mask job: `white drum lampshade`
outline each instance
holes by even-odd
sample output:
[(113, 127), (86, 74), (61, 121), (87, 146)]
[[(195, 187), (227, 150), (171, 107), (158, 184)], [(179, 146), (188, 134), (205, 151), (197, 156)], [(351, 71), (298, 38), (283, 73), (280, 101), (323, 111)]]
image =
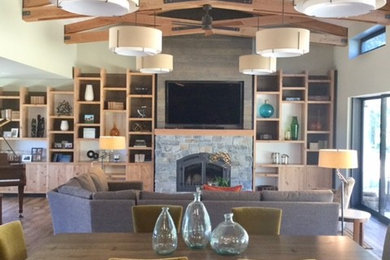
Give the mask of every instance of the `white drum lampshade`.
[(52, 0), (52, 3), (56, 5), (66, 11), (82, 15), (93, 16), (99, 17), (100, 16), (104, 17), (115, 16), (120, 16), (137, 11), (139, 8), (139, 0)]
[(302, 55), (309, 52), (310, 42), (310, 31), (306, 29), (296, 28), (275, 28), (271, 29), (266, 29), (257, 31), (256, 36), (256, 53), (261, 55), (265, 57), (293, 57)]
[(140, 56), (155, 55), (161, 52), (162, 48), (162, 31), (154, 28), (138, 26), (117, 26), (109, 28), (109, 49), (115, 53), (120, 55), (131, 56)]
[(142, 57), (141, 66), (140, 71), (143, 73), (157, 73), (155, 74), (167, 73), (171, 72), (173, 69), (173, 56), (168, 54), (157, 54), (153, 56), (146, 56)]
[(324, 17), (330, 18), (335, 17), (344, 17), (355, 16), (365, 14), (382, 7), (386, 4), (386, 0), (295, 0), (294, 8), (299, 12), (303, 13), (309, 16)]
[(244, 74), (251, 75), (260, 75), (272, 73), (276, 71), (276, 58), (263, 57), (259, 55), (255, 54), (251, 54), (249, 55), (243, 55), (239, 57), (239, 71)]

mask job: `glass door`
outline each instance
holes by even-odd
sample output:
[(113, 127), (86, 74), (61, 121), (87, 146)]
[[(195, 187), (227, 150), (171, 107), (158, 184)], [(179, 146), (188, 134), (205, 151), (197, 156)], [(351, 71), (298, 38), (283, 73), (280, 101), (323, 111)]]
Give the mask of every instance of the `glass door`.
[(390, 218), (390, 97), (386, 96), (382, 96), (374, 98), (362, 100), (362, 182), (362, 204), (366, 206), (384, 217)]

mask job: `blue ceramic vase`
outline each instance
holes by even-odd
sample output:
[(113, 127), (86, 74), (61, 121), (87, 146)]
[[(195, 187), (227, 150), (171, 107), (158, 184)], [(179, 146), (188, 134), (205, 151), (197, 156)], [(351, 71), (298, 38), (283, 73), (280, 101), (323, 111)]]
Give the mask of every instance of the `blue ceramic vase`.
[(274, 109), (272, 105), (268, 103), (270, 102), (268, 100), (267, 98), (264, 102), (264, 104), (259, 107), (259, 115), (264, 118), (268, 118), (272, 116), (274, 112)]

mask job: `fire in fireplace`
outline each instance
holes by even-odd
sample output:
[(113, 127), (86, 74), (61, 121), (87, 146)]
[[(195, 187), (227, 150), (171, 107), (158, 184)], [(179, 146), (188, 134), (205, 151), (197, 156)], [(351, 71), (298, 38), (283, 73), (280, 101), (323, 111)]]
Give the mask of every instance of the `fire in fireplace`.
[(215, 181), (218, 177), (226, 179), (230, 181), (230, 174), (231, 168), (229, 163), (223, 160), (211, 160), (213, 154), (207, 153), (198, 153), (189, 155), (177, 160), (177, 191), (195, 191), (197, 186), (204, 184), (211, 183)]

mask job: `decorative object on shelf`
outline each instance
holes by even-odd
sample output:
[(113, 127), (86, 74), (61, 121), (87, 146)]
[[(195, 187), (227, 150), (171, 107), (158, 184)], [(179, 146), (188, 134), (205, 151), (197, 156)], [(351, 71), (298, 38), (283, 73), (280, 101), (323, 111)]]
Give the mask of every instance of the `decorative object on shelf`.
[(146, 147), (146, 141), (143, 139), (136, 139), (134, 143), (133, 147)]
[(31, 137), (37, 137), (37, 121), (34, 117), (31, 121)]
[(102, 152), (100, 157), (101, 159), (102, 169), (104, 169), (104, 160), (107, 159), (110, 161), (111, 155), (113, 150), (122, 150), (126, 149), (126, 141), (124, 136), (100, 136), (99, 139), (99, 149), (103, 151)]
[(141, 105), (143, 106), (138, 107), (136, 111), (137, 111), (138, 115), (138, 117), (143, 118), (147, 117), (146, 116), (147, 106), (145, 105)]
[(45, 104), (45, 96), (31, 96), (30, 99), (30, 103), (33, 104)]
[(119, 136), (120, 134), (118, 127), (117, 129), (115, 122), (113, 126), (113, 127), (110, 131), (110, 136)]
[(171, 216), (169, 212), (169, 207), (163, 207), (161, 212), (157, 220), (153, 231), (152, 238), (152, 247), (154, 251), (158, 254), (163, 255), (167, 255), (175, 251), (178, 245), (178, 241), (177, 232), (175, 225)]
[(272, 73), (276, 71), (276, 58), (263, 57), (263, 56), (255, 54), (252, 54), (248, 55), (243, 55), (239, 57), (239, 72), (248, 75), (262, 75)]
[(37, 117), (37, 130), (36, 137), (44, 137), (45, 121), (44, 117), (42, 117), (42, 116), (38, 114)]
[(10, 109), (2, 109), (1, 112), (1, 118), (7, 120), (12, 120), (12, 110)]
[(274, 164), (279, 164), (280, 162), (280, 153), (278, 152), (273, 152), (272, 154), (271, 152), (271, 157), (273, 165)]
[(53, 148), (56, 149), (60, 149), (64, 146), (62, 146), (62, 142), (56, 142), (53, 144)]
[(32, 162), (41, 162), (43, 159), (43, 148), (31, 148), (32, 160)]
[(212, 232), (211, 237), (211, 241), (210, 243), (212, 248), (217, 254), (224, 255), (237, 255), (245, 251), (248, 245), (249, 241), (249, 237), (245, 229), (239, 224), (233, 221), (233, 213), (228, 213), (224, 215), (225, 220), (216, 227)]
[(91, 84), (87, 84), (86, 87), (84, 95), (84, 100), (87, 101), (93, 101), (94, 99), (94, 94), (93, 85)]
[(83, 128), (83, 138), (93, 139), (96, 138), (96, 129), (94, 128)]
[(347, 179), (341, 174), (340, 169), (352, 169), (358, 167), (357, 152), (356, 150), (334, 149), (319, 149), (319, 155), (318, 166), (320, 167), (327, 168), (336, 169), (336, 173), (341, 182), (341, 235), (345, 234), (344, 233), (344, 184), (347, 183)]
[(140, 122), (134, 122), (136, 123), (132, 124), (132, 131), (139, 132), (141, 132), (145, 130), (146, 129), (146, 125)]
[(109, 101), (108, 103), (107, 101), (107, 106), (109, 110), (123, 110), (124, 108), (124, 104), (123, 102), (119, 102)]
[(116, 54), (128, 56), (140, 56), (155, 55), (161, 52), (162, 48), (162, 31), (158, 29), (149, 27), (137, 26), (130, 26), (126, 25), (124, 26), (114, 26), (109, 29), (109, 49)]
[(285, 132), (284, 139), (287, 140), (291, 140), (291, 133), (290, 129), (286, 129)]
[(19, 133), (19, 128), (11, 128), (11, 138), (17, 138)]
[(216, 152), (218, 153), (210, 154), (209, 158), (210, 162), (222, 161), (223, 162), (228, 165), (231, 165), (231, 159), (230, 155), (226, 152)]
[(32, 158), (33, 157), (29, 154), (30, 155), (22, 155), (21, 160), (23, 162), (31, 162)]
[(270, 104), (268, 99), (265, 99), (264, 104), (262, 104), (259, 108), (259, 115), (264, 118), (268, 118), (272, 116), (274, 112), (274, 109), (272, 105)]
[(303, 13), (309, 16), (321, 17), (330, 18), (335, 18), (355, 16), (366, 14), (374, 10), (378, 9), (382, 7), (386, 4), (386, 0), (336, 0), (338, 1), (330, 0), (295, 0), (294, 5), (295, 10), (299, 12)]
[(280, 158), (280, 163), (286, 165), (289, 163), (289, 156), (286, 154), (282, 154)]
[(157, 54), (155, 55), (142, 57), (141, 61), (141, 65), (140, 72), (143, 73), (159, 74), (166, 73), (173, 71), (173, 56), (168, 54)]
[(224, 178), (219, 176), (216, 176), (213, 181), (213, 185), (214, 184), (219, 187), (230, 187), (230, 180), (228, 178)]
[(60, 102), (56, 109), (56, 112), (58, 116), (62, 116), (63, 115), (68, 116), (72, 114), (72, 108), (69, 102), (65, 100), (64, 100)]
[(298, 121), (297, 116), (293, 116), (292, 119), (290, 127), (291, 135), (291, 140), (298, 140), (299, 134), (299, 125)]
[(320, 110), (317, 110), (317, 112), (315, 116), (312, 116), (311, 120), (309, 121), (311, 121), (309, 125), (309, 129), (311, 130), (318, 131), (322, 130), (321, 116)]
[(264, 134), (260, 134), (259, 137), (260, 140), (271, 140), (273, 139), (273, 135), (268, 133), (262, 133)]
[(149, 88), (145, 87), (135, 87), (135, 94), (148, 94), (149, 90)]
[(119, 162), (120, 160), (120, 154), (113, 154), (113, 161), (115, 162)]
[(145, 154), (135, 154), (134, 157), (134, 162), (144, 162), (145, 160)]
[(85, 114), (84, 117), (84, 123), (94, 123), (94, 115), (92, 114)]
[(52, 4), (68, 12), (82, 15), (99, 17), (122, 16), (130, 13), (135, 12), (139, 9), (139, 0), (87, 0), (89, 1), (81, 0), (51, 0)]
[(91, 159), (94, 159), (95, 160), (99, 158), (99, 153), (92, 150), (89, 150), (87, 153), (87, 157)]
[(205, 206), (200, 200), (201, 193), (199, 187), (197, 187), (197, 190), (194, 194), (194, 199), (187, 207), (183, 218), (182, 227), (182, 233), (183, 239), (187, 246), (194, 249), (198, 249), (205, 248), (208, 244), (210, 240), (211, 230), (211, 223), (209, 215)]
[(69, 124), (68, 120), (61, 120), (60, 126), (60, 130), (62, 131), (66, 131), (69, 130)]

